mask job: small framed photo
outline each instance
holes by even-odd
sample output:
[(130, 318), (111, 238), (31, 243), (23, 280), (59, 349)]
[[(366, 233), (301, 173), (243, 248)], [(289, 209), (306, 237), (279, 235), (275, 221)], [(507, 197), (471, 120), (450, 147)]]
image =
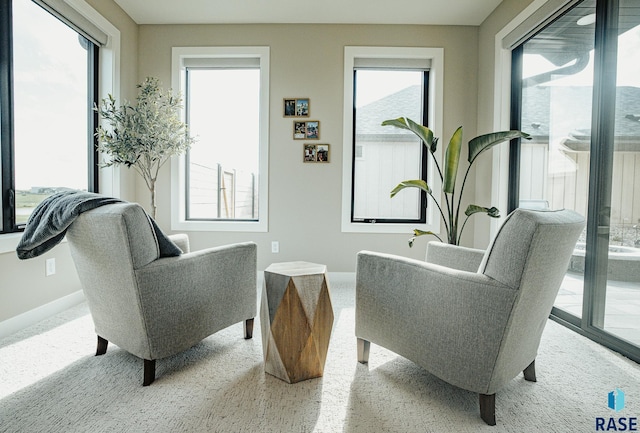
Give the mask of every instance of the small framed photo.
[(284, 112), (283, 116), (286, 117), (295, 117), (296, 105), (296, 100), (294, 99), (289, 99), (285, 98), (284, 101)]
[(310, 113), (309, 106), (309, 99), (307, 98), (303, 98), (299, 99), (296, 99), (295, 104), (295, 115), (298, 117), (308, 117)]
[(318, 144), (316, 147), (316, 162), (321, 162), (328, 163), (329, 161), (329, 144)]
[(293, 138), (297, 140), (306, 139), (320, 139), (320, 121), (293, 121)]
[(316, 162), (317, 152), (317, 148), (315, 144), (304, 144), (304, 150), (303, 161), (306, 162)]
[(329, 163), (329, 144), (310, 144), (308, 143), (304, 145), (303, 162), (308, 163)]
[(302, 121), (303, 122), (296, 121), (292, 124), (294, 125), (293, 138), (296, 139), (305, 139), (306, 135), (306, 122)]
[(319, 139), (320, 135), (320, 122), (318, 121), (307, 121), (306, 124), (306, 139)]
[(309, 117), (309, 107), (310, 103), (309, 98), (284, 98), (283, 107), (283, 117)]

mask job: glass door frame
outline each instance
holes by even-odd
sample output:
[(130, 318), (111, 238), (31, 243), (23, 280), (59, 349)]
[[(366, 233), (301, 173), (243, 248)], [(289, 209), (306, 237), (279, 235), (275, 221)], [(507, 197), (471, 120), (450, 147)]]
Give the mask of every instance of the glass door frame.
[[(604, 330), (604, 321), (606, 296), (612, 183), (616, 103), (616, 89), (619, 0), (596, 0), (596, 15), (592, 112), (591, 148), (588, 205), (583, 301), (581, 318), (553, 306), (550, 318), (597, 342), (640, 363), (640, 348)], [(511, 89), (511, 113), (510, 128), (521, 130), (522, 82), (523, 42), (512, 50)], [(520, 139), (510, 142), (508, 212), (514, 211), (519, 202), (520, 154)]]

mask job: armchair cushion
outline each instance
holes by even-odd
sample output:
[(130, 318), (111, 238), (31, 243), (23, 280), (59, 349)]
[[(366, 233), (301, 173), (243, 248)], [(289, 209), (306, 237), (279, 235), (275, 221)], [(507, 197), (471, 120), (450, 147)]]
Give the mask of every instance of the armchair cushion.
[(479, 268), (486, 250), (465, 247), (439, 242), (430, 242), (427, 246), (426, 261), (430, 263), (449, 267), (454, 269), (463, 270), (471, 272), (476, 272)]

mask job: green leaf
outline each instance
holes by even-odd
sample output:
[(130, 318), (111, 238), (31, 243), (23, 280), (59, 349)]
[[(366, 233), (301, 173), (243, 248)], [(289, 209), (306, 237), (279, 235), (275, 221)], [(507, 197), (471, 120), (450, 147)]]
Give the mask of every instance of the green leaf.
[(462, 145), (462, 127), (459, 127), (454, 133), (447, 147), (445, 155), (444, 177), (443, 182), (443, 192), (451, 194), (454, 192)]
[(424, 191), (428, 194), (431, 194), (432, 190), (431, 189), (424, 180), (407, 180), (400, 183), (391, 191), (390, 196), (393, 198), (397, 193), (406, 188), (418, 188)]
[(499, 210), (495, 207), (488, 208), (475, 205), (469, 205), (465, 211), (465, 215), (470, 216), (477, 213), (485, 213), (489, 216), (495, 218), (500, 218)]
[(435, 146), (434, 139), (433, 132), (427, 127), (419, 124), (408, 118), (400, 117), (401, 118), (386, 120), (382, 122), (382, 126), (392, 126), (410, 131), (420, 138), (430, 151), (432, 154), (435, 150)]
[(496, 145), (506, 141), (509, 141), (516, 138), (521, 138), (530, 139), (530, 135), (522, 132), (513, 130), (511, 131), (503, 131), (486, 134), (473, 138), (469, 143), (469, 150), (468, 161), (471, 165), (475, 159), (483, 152)]
[(429, 148), (430, 153), (434, 154), (433, 153), (437, 150), (437, 144), (439, 139), (438, 137), (434, 137), (432, 143)]
[(418, 229), (414, 229), (414, 236), (408, 240), (409, 247), (412, 247), (417, 237), (428, 235), (430, 235), (434, 236), (440, 240), (441, 241), (442, 241), (440, 237), (435, 233), (431, 231), (423, 231)]

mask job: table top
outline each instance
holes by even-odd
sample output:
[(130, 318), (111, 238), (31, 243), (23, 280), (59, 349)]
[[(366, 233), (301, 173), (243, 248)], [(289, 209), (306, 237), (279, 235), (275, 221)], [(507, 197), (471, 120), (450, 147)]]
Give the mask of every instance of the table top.
[(265, 269), (265, 272), (273, 273), (290, 276), (310, 275), (326, 273), (326, 265), (312, 263), (301, 261), (296, 261), (292, 262), (288, 262), (274, 263)]

